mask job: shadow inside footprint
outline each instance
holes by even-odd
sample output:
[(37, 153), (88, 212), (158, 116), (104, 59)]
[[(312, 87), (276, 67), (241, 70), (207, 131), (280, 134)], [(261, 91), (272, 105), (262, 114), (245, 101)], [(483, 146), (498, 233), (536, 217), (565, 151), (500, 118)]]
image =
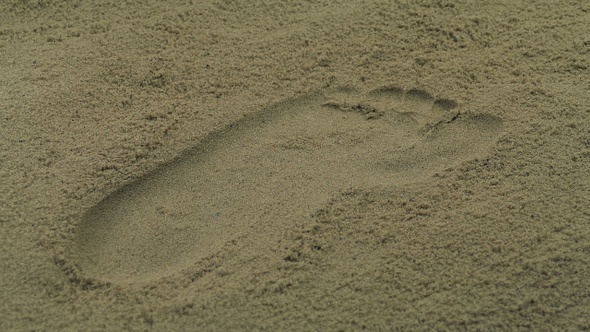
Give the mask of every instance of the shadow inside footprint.
[(287, 100), (235, 123), (224, 130), (210, 135), (185, 156), (116, 191), (85, 213), (79, 225), (74, 243), (74, 252), (78, 265), (87, 276), (113, 282), (134, 282), (162, 277), (213, 254), (229, 241), (251, 231), (262, 232), (282, 227), (287, 222), (308, 216), (311, 212), (320, 208), (335, 194), (352, 187), (390, 186), (429, 179), (436, 172), (482, 155), (494, 144), (502, 127), (502, 121), (495, 116), (459, 114), (453, 101), (436, 100), (424, 91), (387, 88), (375, 90), (363, 95), (352, 89), (343, 89), (324, 91)]

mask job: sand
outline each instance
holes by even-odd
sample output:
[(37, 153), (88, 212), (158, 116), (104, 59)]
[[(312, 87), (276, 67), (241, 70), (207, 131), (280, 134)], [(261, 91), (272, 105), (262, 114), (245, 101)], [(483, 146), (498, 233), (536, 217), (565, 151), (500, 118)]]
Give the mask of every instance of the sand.
[(0, 7), (0, 331), (69, 331), (320, 330), (324, 331), (389, 330), (590, 330), (590, 154), (590, 4), (583, 1), (326, 1), (300, 2), (260, 1), (6, 1)]

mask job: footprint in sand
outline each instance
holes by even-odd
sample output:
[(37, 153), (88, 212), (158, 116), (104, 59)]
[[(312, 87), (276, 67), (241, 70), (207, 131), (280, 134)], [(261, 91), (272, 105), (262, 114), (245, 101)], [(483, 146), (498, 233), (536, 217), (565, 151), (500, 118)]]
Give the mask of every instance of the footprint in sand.
[(433, 98), (425, 91), (381, 88), (362, 95), (352, 88), (324, 91), (287, 100), (235, 123), (224, 130), (210, 135), (184, 157), (111, 194), (84, 214), (78, 228), (73, 247), (78, 266), (86, 276), (114, 282), (137, 282), (162, 277), (218, 252), (228, 242), (249, 232), (275, 232), (287, 222), (307, 217), (312, 212), (324, 206), (330, 198), (346, 189), (397, 185), (429, 179), (436, 172), (487, 153), (501, 131), (503, 121), (491, 115), (460, 113), (453, 101)]

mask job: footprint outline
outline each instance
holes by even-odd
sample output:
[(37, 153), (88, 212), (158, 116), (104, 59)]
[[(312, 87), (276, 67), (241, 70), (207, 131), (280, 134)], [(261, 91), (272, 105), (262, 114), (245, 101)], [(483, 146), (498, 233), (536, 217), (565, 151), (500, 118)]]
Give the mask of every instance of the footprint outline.
[[(347, 87), (319, 91), (281, 101), (207, 136), (197, 146), (139, 179), (113, 192), (87, 211), (79, 224), (73, 244), (73, 258), (85, 277), (123, 283), (150, 281), (173, 273), (201, 259), (212, 255), (231, 239), (244, 234), (261, 222), (254, 220), (240, 224), (234, 232), (231, 224), (240, 218), (240, 208), (227, 208), (223, 204), (247, 204), (249, 199), (238, 196), (253, 195), (253, 207), (244, 207), (248, 215), (256, 217), (256, 213), (279, 202), (302, 217), (326, 203), (330, 197), (351, 186), (391, 186), (427, 179), (435, 172), (486, 153), (496, 140), (502, 128), (502, 120), (492, 115), (461, 113), (453, 100), (437, 99), (424, 90), (382, 87), (363, 93)], [(348, 172), (341, 177), (330, 175), (329, 168), (313, 175), (314, 168), (323, 168), (322, 164), (305, 158), (319, 158), (336, 147), (323, 131), (331, 129), (322, 122), (330, 122), (345, 129), (336, 134), (349, 139), (340, 152), (347, 155), (330, 159), (341, 168), (351, 167), (362, 173), (370, 168), (372, 172), (392, 173), (408, 179), (396, 180), (395, 176), (379, 175), (379, 181), (365, 177), (359, 181), (347, 181), (355, 172)], [(301, 200), (319, 200), (320, 204), (301, 202), (289, 207), (286, 200), (290, 195), (266, 202), (280, 188), (289, 187), (289, 180), (299, 180), (320, 191), (325, 188), (314, 183), (323, 177), (342, 184), (326, 186), (327, 194), (316, 195), (306, 192), (306, 186), (293, 184), (291, 191)], [(311, 142), (307, 150), (291, 149), (277, 141), (283, 136), (301, 134), (290, 125), (296, 122)], [(465, 140), (453, 136), (472, 134), (482, 130), (487, 140), (474, 142), (475, 147), (462, 155), (452, 146)], [(362, 153), (363, 149), (376, 150), (359, 157), (381, 159), (365, 167), (347, 164), (347, 158), (356, 158), (355, 153)], [(386, 133), (386, 129), (397, 131), (379, 142), (353, 144), (356, 135), (366, 134), (373, 138)], [(235, 172), (232, 179), (221, 184), (223, 177), (217, 177), (206, 167)], [(219, 184), (228, 190), (213, 189), (212, 198), (199, 192), (199, 184), (211, 189)], [(185, 218), (182, 223), (158, 220), (163, 211), (170, 211), (168, 219)], [(184, 189), (186, 197), (175, 197), (179, 192), (173, 188), (188, 184), (191, 189)], [(207, 201), (199, 208), (210, 212), (197, 211), (189, 207), (197, 200)], [(265, 184), (263, 172), (275, 171), (266, 180), (277, 184)], [(178, 232), (195, 233), (193, 237), (178, 238)], [(304, 164), (301, 169), (288, 170), (296, 161)], [(156, 241), (164, 241), (163, 248), (149, 248)], [(213, 228), (222, 228), (230, 233), (222, 236)], [(203, 241), (206, 248), (202, 249), (190, 241)], [(169, 204), (158, 204), (157, 199), (165, 196)], [(251, 149), (252, 154), (240, 154), (240, 149)], [(191, 179), (183, 178), (183, 171), (193, 174)], [(258, 175), (258, 180), (249, 179), (248, 172)], [(213, 243), (206, 238), (220, 236), (220, 240)], [(392, 154), (393, 158), (381, 158), (380, 154)], [(210, 176), (215, 180), (198, 179), (200, 176)], [(276, 172), (286, 177), (273, 178)], [(219, 163), (238, 165), (233, 168)], [(140, 222), (142, 215), (147, 220), (144, 224)], [(347, 118), (340, 122), (332, 118)], [(224, 192), (235, 191), (235, 196)], [(277, 155), (285, 160), (278, 162)], [(168, 236), (178, 242), (167, 240)], [(303, 119), (302, 114), (312, 119)], [(253, 192), (252, 187), (262, 192)], [(275, 149), (269, 152), (263, 148)]]

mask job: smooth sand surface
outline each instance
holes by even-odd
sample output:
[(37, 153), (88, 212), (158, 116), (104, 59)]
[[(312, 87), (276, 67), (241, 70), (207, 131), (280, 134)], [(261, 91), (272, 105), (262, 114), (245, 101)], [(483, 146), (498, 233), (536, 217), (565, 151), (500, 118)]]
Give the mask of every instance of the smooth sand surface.
[(590, 330), (590, 12), (590, 3), (583, 1), (135, 1), (8, 1), (0, 3), (0, 331), (170, 331), (265, 330), (320, 331), (395, 330), (550, 330)]

